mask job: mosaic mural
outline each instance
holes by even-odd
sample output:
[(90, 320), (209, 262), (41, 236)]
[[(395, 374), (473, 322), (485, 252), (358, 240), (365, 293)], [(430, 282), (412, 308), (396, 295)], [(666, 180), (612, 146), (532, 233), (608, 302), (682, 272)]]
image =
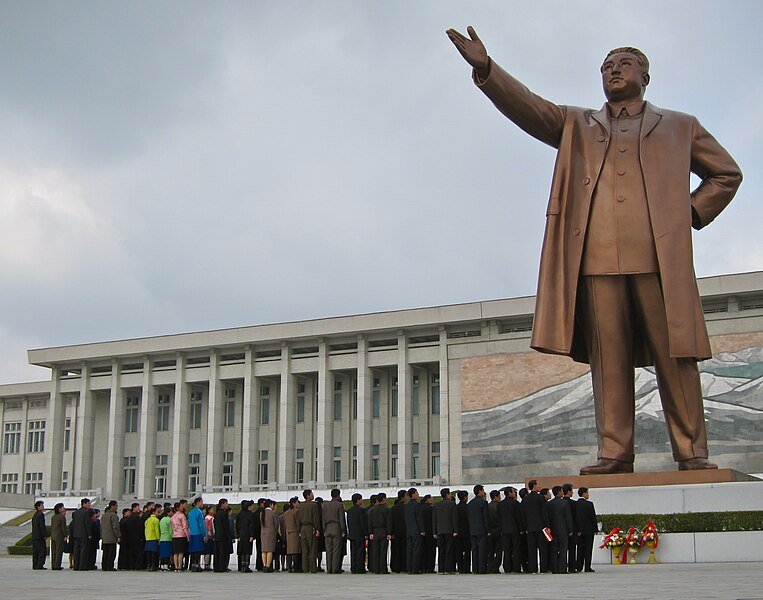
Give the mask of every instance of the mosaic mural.
[[(527, 476), (540, 475), (575, 474), (580, 467), (596, 460), (596, 436), (590, 375), (586, 372), (515, 398), (506, 391), (504, 401), (494, 395), (491, 408), (468, 410), (470, 406), (479, 406), (479, 401), (469, 397), (474, 392), (485, 388), (473, 374), (463, 391), (462, 436), (463, 477), (465, 481), (519, 481)], [(711, 460), (723, 467), (751, 473), (763, 473), (763, 343), (730, 351), (717, 351), (713, 358), (700, 363)], [(636, 471), (675, 470), (653, 367), (636, 370)], [(714, 343), (714, 348), (735, 346), (727, 335), (721, 343)], [(545, 356), (527, 353), (541, 362)], [(463, 364), (462, 372), (475, 366)], [(521, 373), (522, 380), (526, 381), (526, 373)]]

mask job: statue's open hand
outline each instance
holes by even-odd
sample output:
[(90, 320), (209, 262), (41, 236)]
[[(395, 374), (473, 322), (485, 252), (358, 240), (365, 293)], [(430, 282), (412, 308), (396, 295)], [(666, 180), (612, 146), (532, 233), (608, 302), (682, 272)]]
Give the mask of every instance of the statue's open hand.
[(478, 71), (484, 71), (488, 65), (488, 55), (485, 47), (473, 28), (469, 26), (467, 31), (471, 39), (466, 37), (455, 29), (448, 29), (446, 33), (457, 49), (466, 61), (474, 68)]

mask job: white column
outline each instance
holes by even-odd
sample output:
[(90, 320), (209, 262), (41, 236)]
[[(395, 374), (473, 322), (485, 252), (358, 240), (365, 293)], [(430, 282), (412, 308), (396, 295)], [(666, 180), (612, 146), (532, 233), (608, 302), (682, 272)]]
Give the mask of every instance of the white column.
[(254, 350), (249, 345), (245, 349), (242, 430), (241, 473), (241, 486), (254, 485), (257, 481), (257, 466), (259, 442), (257, 415), (257, 403), (258, 393), (255, 375), (255, 369)]
[(79, 402), (79, 407), (77, 419), (77, 429), (76, 433), (77, 443), (75, 458), (75, 471), (73, 483), (73, 489), (78, 490), (88, 489), (92, 487), (93, 448), (94, 444), (95, 422), (94, 398), (90, 389), (90, 367), (83, 363), (81, 367), (81, 372)]
[(397, 382), (398, 396), (397, 438), (398, 448), (398, 477), (403, 480), (412, 478), (411, 458), (412, 454), (412, 414), (410, 370), (407, 359), (407, 339), (405, 333), (400, 331), (397, 336), (398, 343), (397, 360), (398, 384)]
[[(51, 388), (48, 407), (48, 414), (46, 426), (46, 453), (45, 460), (46, 466), (44, 476), (44, 490), (60, 490), (62, 486), (63, 456), (63, 449), (65, 425), (65, 415), (66, 403), (60, 392), (60, 370), (54, 366), (51, 370)], [(23, 482), (20, 481), (20, 489), (23, 489)], [(24, 445), (25, 440), (21, 439)]]
[(368, 366), (367, 341), (363, 335), (357, 335), (357, 356), (358, 360), (357, 373), (357, 418), (356, 425), (357, 431), (356, 435), (357, 441), (357, 476), (359, 481), (367, 481), (371, 479), (372, 417), (372, 408), (371, 404), (373, 375)]
[(143, 362), (142, 392), (140, 410), (139, 437), (139, 447), (137, 473), (137, 498), (153, 498), (155, 491), (156, 446), (157, 422), (157, 413), (156, 396), (153, 389), (150, 357), (145, 356)]
[(440, 399), (440, 415), (439, 430), (440, 440), (440, 471), (444, 483), (451, 483), (450, 470), (450, 445), (449, 422), (449, 377), (448, 358), (447, 333), (444, 327), (441, 327), (439, 333), (440, 337), (439, 344), (439, 367)]
[(282, 346), (280, 395), (278, 417), (278, 429), (277, 482), (284, 484), (294, 483), (296, 431), (296, 426), (295, 403), (296, 405), (294, 378), (291, 372), (291, 359), (289, 346), (285, 342)]
[(190, 424), (189, 415), (189, 394), (185, 375), (186, 357), (181, 353), (176, 353), (176, 373), (173, 406), (172, 439), (172, 453), (169, 467), (170, 475), (170, 484), (169, 489), (171, 497), (180, 497), (186, 495), (188, 488), (188, 457)]
[(331, 385), (331, 374), (328, 368), (328, 345), (322, 338), (319, 342), (318, 389), (318, 398), (317, 407), (318, 411), (316, 432), (317, 464), (316, 482), (320, 484), (333, 480), (332, 467), (332, 461), (333, 441), (328, 428), (333, 423), (330, 412), (332, 394)]
[(121, 386), (121, 365), (117, 359), (112, 359), (108, 433), (107, 448), (106, 483), (105, 493), (108, 498), (117, 498), (122, 496), (122, 474), (124, 451), (125, 421), (125, 396)]
[(210, 349), (210, 373), (207, 424), (208, 422), (207, 441), (206, 476), (205, 484), (209, 486), (221, 485), (222, 481), (223, 423), (223, 387), (219, 377), (219, 353), (214, 349)]

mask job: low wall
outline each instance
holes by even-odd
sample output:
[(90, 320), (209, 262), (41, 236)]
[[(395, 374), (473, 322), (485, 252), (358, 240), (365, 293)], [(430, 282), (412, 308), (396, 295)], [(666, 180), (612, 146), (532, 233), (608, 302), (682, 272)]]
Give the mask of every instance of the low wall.
[[(657, 562), (662, 563), (699, 563), (722, 562), (763, 562), (763, 531), (746, 532), (675, 533), (659, 534), (659, 547), (655, 550)], [(595, 539), (595, 548), (592, 562), (596, 564), (609, 564), (611, 560), (611, 552), (608, 548), (599, 549), (604, 536), (597, 535)], [(637, 563), (648, 563), (649, 549), (645, 546), (637, 555)]]
[(30, 510), (34, 507), (35, 497), (36, 496), (25, 494), (0, 493), (0, 507), (10, 509), (17, 509)]

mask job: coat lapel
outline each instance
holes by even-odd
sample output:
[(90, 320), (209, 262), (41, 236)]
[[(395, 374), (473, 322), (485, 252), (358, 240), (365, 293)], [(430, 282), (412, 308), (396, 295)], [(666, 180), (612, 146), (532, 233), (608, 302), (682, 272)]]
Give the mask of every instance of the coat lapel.
[(610, 134), (610, 118), (606, 103), (601, 109), (597, 111), (592, 113), (592, 118), (598, 122), (604, 129), (608, 138)]
[(656, 107), (648, 102), (645, 103), (644, 113), (640, 135), (640, 140), (643, 140), (656, 126), (662, 118), (662, 114), (659, 108)]

